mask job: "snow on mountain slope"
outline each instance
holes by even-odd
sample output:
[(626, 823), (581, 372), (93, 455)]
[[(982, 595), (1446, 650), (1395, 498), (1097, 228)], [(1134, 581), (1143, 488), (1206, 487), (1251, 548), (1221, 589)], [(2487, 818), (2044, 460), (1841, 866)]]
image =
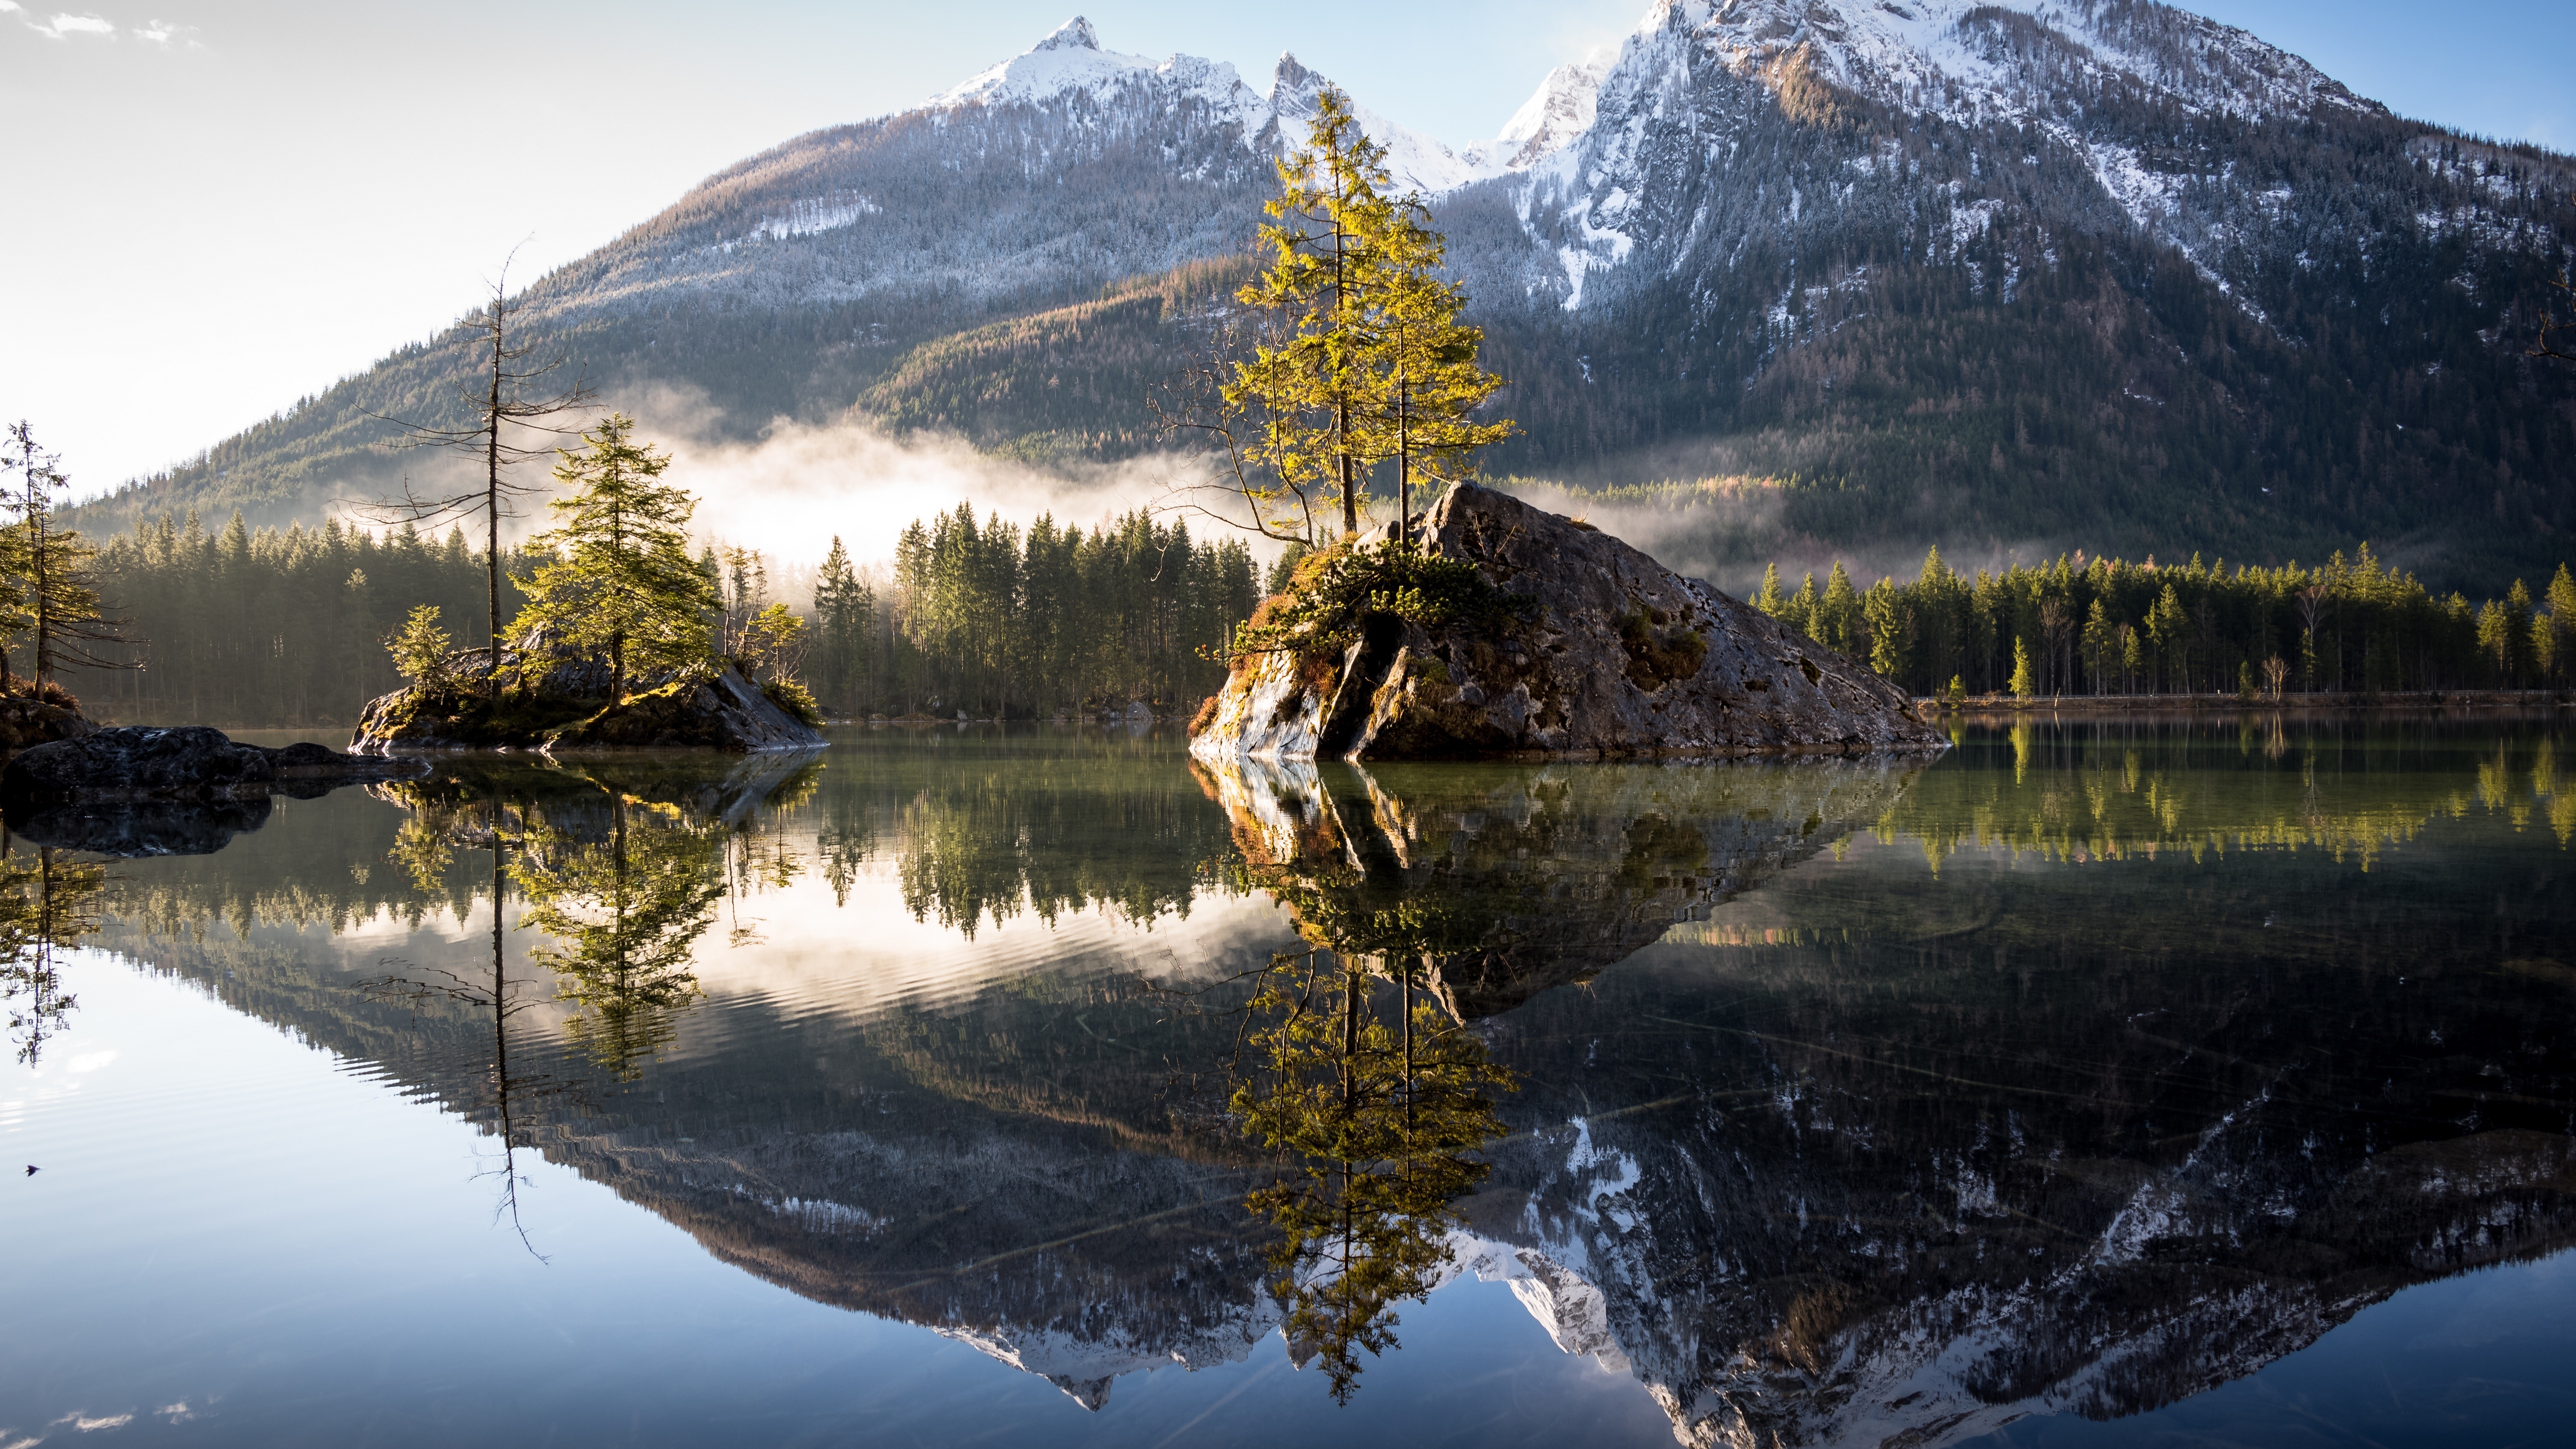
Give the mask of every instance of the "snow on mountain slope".
[[(1168, 92), (1203, 103), (1238, 127), (1245, 147), (1270, 155), (1298, 141), (1327, 79), (1283, 53), (1267, 94), (1253, 92), (1230, 64), (1177, 54), (1163, 61), (1102, 50), (1092, 24), (1077, 15), (1029, 51), (984, 71), (933, 99), (934, 110), (974, 106), (1100, 104), (1127, 94)], [(1397, 188), (1437, 195), (1471, 182), (1521, 169), (1577, 137), (1590, 120), (1589, 88), (1598, 82), (1599, 67), (1568, 66), (1551, 73), (1498, 140), (1461, 151), (1355, 104), (1363, 132), (1387, 149), (1386, 163)]]
[[(1740, 167), (1745, 101), (1756, 91), (1809, 121), (1837, 113), (1836, 91), (1919, 125), (1928, 121), (1990, 136), (2004, 166), (2071, 160), (2130, 225), (2180, 250), (2205, 278), (2261, 318), (2244, 296), (2245, 278), (2222, 258), (2247, 227), (2193, 193), (2193, 182), (2226, 182), (2234, 169), (2222, 162), (2204, 173), (2131, 123), (2141, 112), (2241, 127), (2307, 116), (2383, 117), (2387, 114), (2306, 63), (2235, 28), (2143, 0), (1901, 0), (1659, 0), (1597, 83), (1596, 117), (1551, 165), (1525, 164), (1517, 207), (1562, 266), (1564, 307), (1582, 306), (1587, 275), (1617, 266), (1645, 236), (1631, 221), (1662, 183), (1705, 186)], [(1842, 187), (1792, 190), (1783, 221), (1794, 227), (1804, 206), (1832, 209), (1868, 182), (1889, 180), (1870, 157), (1853, 157)], [(1683, 267), (1689, 236), (1648, 247), (1669, 271)], [(1960, 211), (1980, 204), (1952, 187)], [(2276, 214), (2290, 198), (2275, 192), (2268, 201)], [(1686, 232), (1710, 219), (1703, 203)], [(1982, 231), (1993, 216), (1960, 222)]]

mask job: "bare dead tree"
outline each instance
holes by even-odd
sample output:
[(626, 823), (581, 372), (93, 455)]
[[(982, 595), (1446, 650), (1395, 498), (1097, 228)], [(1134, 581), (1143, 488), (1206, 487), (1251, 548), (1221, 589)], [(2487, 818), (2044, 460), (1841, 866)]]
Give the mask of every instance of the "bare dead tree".
[[(458, 831), (459, 843), (487, 845), (491, 852), (490, 889), (493, 913), (490, 938), (491, 965), (488, 982), (437, 969), (418, 977), (392, 975), (364, 984), (363, 991), (374, 1000), (408, 1003), (414, 1010), (442, 999), (491, 1014), (491, 1054), (488, 1078), (502, 1152), (501, 1166), (488, 1175), (501, 1179), (495, 1217), (506, 1214), (527, 1251), (541, 1262), (550, 1261), (536, 1250), (520, 1215), (518, 1190), (524, 1181), (516, 1171), (515, 1156), (529, 1132), (513, 1111), (530, 1100), (578, 1094), (573, 1085), (548, 1073), (531, 1075), (513, 1068), (509, 1053), (509, 1019), (544, 1002), (508, 975), (505, 945), (507, 809), (495, 805), (489, 832)], [(410, 962), (390, 956), (381, 964), (408, 967)]]
[[(545, 392), (538, 385), (565, 366), (567, 359), (559, 353), (536, 361), (537, 345), (515, 341), (514, 318), (528, 305), (524, 295), (513, 301), (505, 287), (510, 259), (506, 259), (488, 302), (461, 325), (479, 335), (478, 347), (486, 352), (486, 368), (470, 381), (459, 381), (459, 396), (472, 422), (447, 427), (370, 413), (402, 430), (395, 446), (447, 448), (481, 455), (486, 469), (483, 484), (450, 494), (425, 496), (414, 491), (407, 475), (399, 496), (359, 503), (356, 512), (372, 523), (434, 525), (483, 515), (487, 536), (487, 687), (496, 687), (501, 648), (499, 535), (501, 519), (512, 514), (512, 502), (539, 490), (507, 478), (507, 469), (554, 451), (556, 439), (580, 432), (579, 425), (559, 426), (548, 420), (591, 408), (597, 393), (579, 376), (559, 391)], [(543, 441), (531, 445), (515, 441), (505, 428), (542, 433)]]

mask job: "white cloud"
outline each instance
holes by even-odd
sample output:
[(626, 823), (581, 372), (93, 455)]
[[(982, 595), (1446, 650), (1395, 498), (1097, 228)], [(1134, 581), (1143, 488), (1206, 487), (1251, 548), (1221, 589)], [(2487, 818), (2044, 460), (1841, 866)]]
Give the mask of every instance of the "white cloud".
[(184, 26), (158, 19), (154, 19), (132, 32), (143, 40), (166, 47), (186, 33), (193, 31), (196, 27)]
[[(30, 20), (23, 23), (39, 33), (58, 40), (77, 34), (92, 34), (112, 38), (116, 28), (112, 22), (94, 15), (87, 16), (57, 13), (48, 21), (41, 23)], [(18, 7), (11, 5), (13, 12)]]

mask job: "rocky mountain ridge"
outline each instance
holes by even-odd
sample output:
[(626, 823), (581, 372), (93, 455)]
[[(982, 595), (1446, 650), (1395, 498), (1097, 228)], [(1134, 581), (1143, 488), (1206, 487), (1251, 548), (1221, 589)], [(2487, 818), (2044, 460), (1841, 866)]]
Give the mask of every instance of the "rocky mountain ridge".
[[(1498, 468), (1600, 484), (1744, 474), (1780, 480), (1707, 528), (1753, 530), (1739, 550), (1934, 537), (1954, 552), (2038, 540), (2111, 551), (2314, 557), (2365, 536), (2403, 563), (2547, 569), (2576, 525), (2576, 378), (2523, 356), (2576, 229), (2568, 158), (2405, 121), (2247, 33), (2145, 0), (1969, 5), (1963, 0), (1659, 0), (1609, 63), (1559, 67), (1495, 141), (1454, 148), (1368, 115), (1401, 184), (1429, 193), (1523, 437), (1497, 454)], [(1288, 56), (1260, 92), (1222, 63), (1109, 52), (1082, 20), (916, 110), (803, 136), (715, 175), (658, 216), (531, 288), (529, 321), (618, 389), (675, 389), (710, 406), (712, 436), (751, 437), (776, 417), (957, 433), (990, 450), (1054, 464), (1155, 450), (1151, 389), (1192, 351), (1228, 285), (1188, 270), (1240, 256), (1319, 78)], [(92, 525), (173, 509), (301, 515), (385, 468), (367, 413), (434, 414), (470, 349), (458, 333), (412, 348), (165, 476), (90, 508)], [(914, 364), (982, 328), (969, 381)], [(1089, 312), (1119, 287), (1154, 304)]]

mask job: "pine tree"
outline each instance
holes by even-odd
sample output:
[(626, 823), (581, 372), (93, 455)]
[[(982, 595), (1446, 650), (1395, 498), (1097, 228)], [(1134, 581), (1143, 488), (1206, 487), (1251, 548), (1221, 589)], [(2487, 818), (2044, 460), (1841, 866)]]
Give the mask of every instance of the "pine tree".
[(1859, 597), (1841, 561), (1837, 560), (1833, 566), (1822, 598), (1815, 611), (1816, 627), (1809, 631), (1820, 643), (1846, 654), (1855, 654), (1859, 643), (1861, 608)]
[(1451, 484), (1473, 476), (1476, 451), (1513, 435), (1510, 422), (1476, 423), (1471, 416), (1503, 383), (1477, 362), (1483, 331), (1457, 320), (1467, 301), (1462, 287), (1439, 276), (1445, 265), (1445, 240), (1428, 225), (1429, 213), (1418, 197), (1409, 195), (1392, 204), (1359, 212), (1365, 258), (1361, 387), (1351, 390), (1378, 401), (1364, 425), (1366, 440), (1359, 454), (1396, 461), (1400, 538), (1411, 540), (1411, 492), (1416, 480)]
[(6, 438), (16, 454), (10, 465), (20, 474), (19, 487), (0, 500), (18, 519), (7, 553), (19, 576), (14, 602), (21, 626), (32, 633), (31, 675), (38, 694), (53, 682), (58, 666), (66, 663), (98, 668), (116, 667), (90, 646), (118, 641), (116, 623), (100, 615), (101, 597), (89, 578), (96, 551), (76, 533), (53, 522), (54, 495), (69, 486), (70, 478), (59, 470), (59, 455), (43, 452), (33, 440), (31, 424), (23, 419), (10, 427)]
[(622, 698), (632, 671), (682, 666), (707, 659), (711, 653), (710, 624), (719, 607), (714, 580), (687, 551), (686, 527), (695, 505), (685, 490), (656, 482), (669, 465), (669, 455), (632, 439), (633, 420), (614, 413), (584, 436), (582, 451), (560, 450), (554, 477), (573, 492), (548, 504), (559, 521), (531, 544), (556, 554), (525, 585), (530, 601), (512, 625), (514, 633), (546, 628), (574, 645), (605, 649), (610, 660), (612, 698)]
[(2010, 691), (2016, 698), (2027, 699), (2032, 697), (2038, 692), (2027, 644), (2023, 638), (2017, 635), (2014, 639), (2014, 663), (2009, 682)]
[(858, 578), (840, 537), (836, 534), (815, 583), (815, 605), (817, 620), (817, 678), (828, 697), (847, 710), (855, 710), (864, 703), (859, 683), (865, 672), (865, 660), (872, 633), (875, 600), (872, 591)]
[(1781, 617), (1785, 606), (1785, 599), (1781, 585), (1777, 563), (1773, 562), (1767, 565), (1760, 587), (1752, 601), (1755, 607), (1765, 614), (1775, 618)]

